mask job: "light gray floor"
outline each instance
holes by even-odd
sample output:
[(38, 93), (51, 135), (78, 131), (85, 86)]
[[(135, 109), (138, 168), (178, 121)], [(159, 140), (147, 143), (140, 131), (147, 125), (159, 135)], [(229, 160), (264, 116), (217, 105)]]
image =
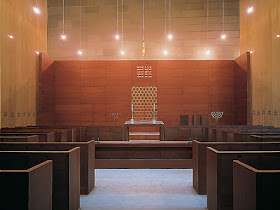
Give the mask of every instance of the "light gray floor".
[(174, 170), (162, 169), (96, 169), (96, 186), (89, 196), (81, 196), (81, 210), (112, 209), (130, 210), (137, 209), (194, 209), (192, 210), (207, 209), (207, 200), (206, 196), (197, 195), (192, 186), (192, 169), (176, 169)]

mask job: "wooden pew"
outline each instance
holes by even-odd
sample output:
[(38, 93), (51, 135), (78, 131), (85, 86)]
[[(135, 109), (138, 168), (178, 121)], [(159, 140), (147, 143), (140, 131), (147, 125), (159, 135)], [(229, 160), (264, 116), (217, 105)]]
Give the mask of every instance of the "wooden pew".
[(233, 160), (233, 202), (234, 210), (264, 209), (280, 209), (279, 197), (280, 181), (280, 164), (279, 157), (275, 159), (263, 160), (259, 163), (257, 159), (256, 162), (251, 161), (249, 165), (237, 160)]
[(26, 135), (10, 134), (0, 134), (0, 142), (39, 142), (39, 136), (37, 135)]
[(40, 133), (36, 132), (22, 132), (18, 131), (14, 132), (10, 131), (12, 132), (5, 132), (1, 133), (0, 131), (0, 134), (5, 136), (6, 135), (12, 135), (10, 136), (19, 135), (23, 135), (23, 136), (27, 135), (31, 136), (34, 135), (38, 136), (39, 143), (40, 142), (54, 142), (55, 140), (55, 133), (53, 132), (38, 132)]
[(57, 126), (59, 127), (47, 126), (28, 126), (25, 128), (41, 129), (59, 129), (66, 130), (67, 134), (67, 142), (77, 142), (77, 132), (78, 128), (70, 127), (65, 127)]
[(26, 164), (21, 164), (16, 161), (12, 162), (8, 161), (0, 161), (0, 200), (1, 209), (12, 209), (47, 210), (52, 209), (52, 197), (53, 165), (51, 160), (45, 161), (36, 165), (30, 163)]
[[(256, 133), (273, 133), (280, 132), (280, 129), (276, 128), (264, 127), (260, 128), (256, 128), (242, 129), (235, 129), (223, 130), (222, 133), (222, 140), (220, 141), (235, 141), (235, 133), (245, 134)], [(238, 141), (237, 139), (236, 141)], [(245, 139), (244, 140), (245, 142)]]
[(78, 210), (80, 207), (80, 148), (75, 148), (68, 151), (0, 151), (0, 162), (5, 162), (9, 163), (18, 162), (18, 164), (27, 165), (33, 164), (35, 165), (47, 160), (53, 160), (53, 185), (52, 210)]
[(21, 128), (4, 128), (0, 130), (0, 133), (45, 133), (54, 132), (55, 134), (55, 141), (58, 142), (67, 142), (67, 132), (66, 130), (58, 129), (46, 129), (28, 128), (23, 127)]
[(260, 161), (270, 159), (276, 159), (280, 162), (280, 151), (221, 151), (208, 147), (207, 150), (207, 206), (209, 210), (233, 210), (233, 160), (237, 160), (244, 161), (249, 163), (256, 160)]
[[(215, 125), (211, 126), (206, 126), (204, 131), (205, 141), (211, 141), (209, 142), (213, 141), (213, 136), (213, 132), (212, 132), (214, 128), (222, 128), (233, 127), (233, 125)], [(216, 133), (214, 134), (215, 136), (216, 134)]]
[(280, 152), (280, 140), (279, 138), (279, 142), (202, 142), (194, 140), (192, 146), (193, 144), (192, 150), (193, 148), (193, 186), (197, 193), (201, 195), (205, 195), (207, 192), (207, 167), (206, 148), (209, 147), (216, 148), (222, 150), (238, 150), (242, 151), (251, 150), (258, 150), (262, 151), (271, 150), (279, 150)]
[[(243, 129), (255, 128), (259, 127), (260, 128), (264, 126), (257, 126), (241, 125), (222, 125), (220, 126), (214, 126), (209, 128), (208, 126), (208, 141), (213, 142), (217, 141), (217, 139), (221, 139), (222, 137), (222, 135), (221, 130), (226, 130), (235, 128), (238, 129), (238, 128)], [(211, 137), (212, 134), (212, 139)]]
[(274, 129), (274, 127), (268, 126), (244, 126), (240, 127), (226, 128), (221, 129), (217, 129), (217, 137), (216, 141), (222, 142), (229, 141), (229, 142), (234, 141), (234, 132), (253, 132), (264, 131), (271, 132), (271, 129)]
[(76, 147), (80, 147), (80, 194), (89, 194), (95, 186), (95, 142), (91, 140), (87, 142), (59, 142), (37, 143), (31, 142), (25, 143), (16, 142), (8, 143), (9, 142), (0, 143), (0, 151), (50, 151), (59, 150), (57, 151), (65, 150), (69, 150)]
[[(247, 132), (234, 132), (234, 141), (239, 142), (247, 142), (251, 141), (251, 137), (252, 135), (265, 136), (269, 136), (271, 137), (276, 136), (280, 136), (280, 130), (276, 130), (272, 131), (263, 131)], [(255, 139), (255, 141), (259, 141), (262, 139)]]
[[(86, 141), (92, 138), (88, 138), (87, 133), (87, 127), (83, 126), (76, 126), (72, 127), (66, 126), (59, 126), (55, 127), (47, 126), (42, 127), (45, 128), (50, 128), (48, 129), (52, 128), (67, 129), (72, 129), (73, 135), (73, 142), (79, 142)], [(29, 127), (33, 127), (34, 126), (31, 126)], [(36, 126), (35, 127), (34, 125), (35, 129), (36, 127)]]
[(280, 133), (278, 136), (274, 135), (273, 136), (269, 135), (268, 135), (262, 134), (264, 135), (251, 135), (250, 138), (251, 141), (259, 141), (264, 142), (269, 141), (271, 142), (276, 141), (280, 141)]

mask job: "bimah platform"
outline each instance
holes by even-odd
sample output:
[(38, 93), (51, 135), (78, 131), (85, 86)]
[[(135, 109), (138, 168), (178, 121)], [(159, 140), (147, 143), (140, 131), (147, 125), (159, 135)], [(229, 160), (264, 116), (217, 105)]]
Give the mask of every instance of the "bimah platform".
[(129, 128), (132, 127), (159, 127), (160, 133), (160, 141), (164, 141), (164, 123), (161, 121), (156, 121), (156, 123), (154, 123), (151, 121), (134, 121), (132, 124), (131, 121), (126, 121), (124, 124), (124, 141), (129, 141)]

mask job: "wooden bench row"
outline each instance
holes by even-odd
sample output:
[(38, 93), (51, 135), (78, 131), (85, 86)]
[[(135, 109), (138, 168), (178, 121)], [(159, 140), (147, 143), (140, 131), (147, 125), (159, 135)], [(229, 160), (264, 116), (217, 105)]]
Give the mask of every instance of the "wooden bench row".
[[(264, 207), (272, 210), (272, 206), (279, 206), (273, 193), (277, 193), (277, 188), (273, 187), (273, 181), (279, 180), (280, 158), (280, 148), (279, 129), (273, 127), (257, 126), (221, 126), (218, 128), (205, 129), (213, 135), (211, 140), (219, 142), (210, 142), (209, 133), (205, 132), (205, 135), (209, 137), (203, 141), (193, 141), (193, 185), (198, 194), (207, 194), (207, 199), (208, 209), (264, 209)], [(267, 179), (270, 175), (275, 178)], [(236, 169), (233, 171), (234, 164)], [(269, 192), (270, 186), (272, 190)], [(258, 174), (263, 173), (263, 175)]]
[[(21, 167), (28, 168), (37, 165), (43, 162), (48, 160), (52, 160), (53, 166), (52, 205), (52, 209), (71, 209), (76, 210), (80, 208), (80, 168), (80, 148), (74, 148), (74, 149), (62, 151), (0, 151), (0, 164), (1, 170), (9, 170), (11, 166), (15, 166), (11, 169), (18, 169), (16, 168), (24, 169)], [(14, 196), (10, 195), (10, 200), (5, 201), (4, 199), (1, 203), (1, 207), (4, 207), (4, 209), (10, 209), (9, 205), (12, 201), (13, 197)], [(21, 204), (16, 201), (17, 204), (14, 205), (21, 205)], [(25, 186), (22, 186), (21, 190), (25, 188)], [(40, 185), (40, 182), (37, 182), (37, 185)], [(25, 185), (28, 183), (23, 183), (21, 185)], [(13, 208), (16, 209), (22, 209), (20, 208)]]
[[(52, 160), (53, 170), (52, 200), (51, 201), (47, 195), (40, 198), (48, 199), (41, 202), (52, 203), (52, 209), (74, 209), (76, 210), (80, 208), (80, 194), (89, 194), (94, 187), (95, 177), (95, 141), (90, 141), (88, 142), (48, 142), (44, 143), (38, 142), (0, 142), (0, 176), (4, 176), (1, 172), (6, 173), (5, 177), (7, 180), (16, 179), (17, 176), (22, 175), (22, 170), (25, 171), (48, 160)], [(6, 199), (6, 200), (0, 203), (9, 210), (10, 208), (11, 200)], [(9, 176), (7, 174), (7, 170), (13, 171), (13, 175)], [(25, 205), (24, 203), (18, 202), (12, 205)], [(50, 193), (47, 187), (45, 192), (43, 189), (42, 193)], [(21, 185), (22, 189), (32, 189)], [(1, 187), (1, 193), (5, 192), (5, 189)], [(46, 184), (50, 179), (46, 176)], [(37, 207), (31, 208), (31, 207), (27, 209), (38, 209)], [(9, 198), (14, 199), (11, 193)], [(37, 185), (40, 185), (40, 183), (37, 179)], [(0, 180), (5, 182), (5, 178)], [(37, 200), (41, 200), (38, 197)], [(26, 199), (22, 200), (26, 202)]]
[[(2, 140), (0, 141), (13, 141), (13, 140), (10, 136), (15, 135), (20, 136), (18, 135), (26, 136), (37, 135), (38, 137), (38, 142), (79, 142), (86, 141), (86, 127), (73, 127), (75, 128), (65, 127), (56, 128), (50, 127), (17, 127), (15, 128), (2, 128), (0, 131), (0, 135), (2, 136)], [(30, 139), (26, 138), (22, 138), (21, 141), (25, 141), (27, 142), (34, 141), (32, 140), (37, 141), (34, 139)]]
[[(258, 191), (259, 195), (261, 195), (261, 202), (263, 206), (258, 206), (255, 209), (278, 209), (280, 205), (278, 201), (274, 199), (275, 195), (268, 190), (273, 184), (275, 181), (275, 185), (279, 186), (280, 151), (229, 151), (219, 150), (208, 147), (207, 152), (207, 206), (210, 210), (214, 209), (221, 210), (233, 209), (237, 210), (242, 209), (253, 209), (255, 208), (239, 208), (239, 206), (246, 206), (246, 203), (250, 201), (252, 206), (252, 198), (257, 197), (254, 194), (254, 188), (262, 187), (267, 190), (264, 192)], [(238, 186), (234, 186), (233, 179), (234, 174), (233, 171), (233, 161), (235, 160), (242, 161), (248, 165), (265, 166), (265, 169), (270, 171), (270, 175), (275, 178), (270, 181), (270, 176), (264, 177), (261, 183), (261, 186), (251, 182), (251, 187), (255, 187), (253, 188), (247, 189), (247, 195), (250, 199), (239, 199), (240, 195), (234, 198), (234, 188), (236, 190), (235, 194), (239, 194), (238, 193)], [(239, 174), (235, 173), (235, 179), (242, 183), (252, 181), (247, 175), (243, 176), (239, 176)], [(265, 196), (265, 192), (269, 193)]]

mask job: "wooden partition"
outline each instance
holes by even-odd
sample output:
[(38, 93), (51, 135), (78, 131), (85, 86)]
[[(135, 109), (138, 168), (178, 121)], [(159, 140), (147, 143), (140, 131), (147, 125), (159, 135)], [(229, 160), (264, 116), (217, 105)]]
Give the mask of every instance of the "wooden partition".
[(279, 158), (274, 159), (272, 158), (266, 161), (263, 161), (260, 163), (256, 161), (255, 163), (250, 162), (249, 165), (243, 162), (236, 160), (233, 161), (233, 190), (234, 210), (264, 209), (279, 209), (280, 207), (279, 199), (280, 179), (280, 165)]
[(47, 133), (54, 132), (55, 134), (55, 141), (60, 142), (67, 142), (67, 132), (66, 130), (58, 129), (51, 129), (29, 128), (24, 127), (20, 128), (4, 128), (0, 130), (0, 133), (33, 133), (31, 132), (38, 133)]
[(37, 135), (32, 135), (16, 134), (0, 134), (0, 142), (39, 142), (39, 136)]
[(170, 141), (150, 141), (152, 142), (144, 141), (129, 141), (131, 142), (123, 141), (101, 141), (100, 143), (96, 143), (96, 168), (129, 168), (133, 169), (152, 168), (192, 168), (192, 148), (191, 143), (178, 141), (174, 142)]
[[(276, 137), (280, 135), (280, 130), (276, 131), (278, 130), (274, 130), (272, 131), (263, 131), (247, 132), (234, 132), (234, 141), (241, 142), (247, 142), (252, 140), (251, 137), (252, 135), (263, 136), (267, 136), (271, 137), (276, 136)], [(257, 139), (255, 140), (259, 141), (262, 139)]]
[[(121, 61), (55, 61), (51, 65), (54, 70), (54, 75), (52, 74), (51, 82), (55, 81), (55, 126), (114, 126), (122, 126), (124, 122), (131, 118), (130, 106), (131, 102), (131, 88), (135, 86), (152, 87), (157, 87), (157, 112), (159, 113), (158, 120), (162, 120), (167, 125), (180, 125), (180, 114), (195, 115), (207, 115), (208, 120), (208, 124), (217, 124), (216, 120), (212, 118), (209, 114), (213, 109), (222, 109), (224, 113), (223, 118), (219, 120), (219, 124), (232, 124), (234, 119), (233, 112), (234, 106), (232, 102), (234, 97), (234, 77), (235, 61), (231, 60), (208, 60), (203, 61), (181, 60), (172, 61), (168, 60), (142, 60), (136, 61), (125, 60)], [(141, 78), (137, 77), (137, 66), (152, 66), (152, 78)], [(39, 106), (45, 105), (44, 101), (53, 99), (53, 92), (50, 92), (50, 97), (44, 96), (40, 102)], [(41, 81), (39, 81), (43, 88), (46, 87), (42, 83), (49, 82), (50, 78), (43, 81), (44, 77), (40, 77)], [(113, 113), (119, 113), (118, 118), (114, 118)], [(50, 105), (53, 107), (53, 101)], [(44, 110), (40, 107), (39, 110)]]
[(268, 135), (262, 134), (264, 135), (251, 135), (250, 138), (251, 141), (260, 141), (264, 142), (275, 141), (280, 141), (280, 135), (276, 136), (278, 135)]
[(7, 159), (6, 162), (0, 162), (0, 186), (1, 209), (21, 209), (36, 210), (40, 209), (43, 210), (47, 210), (52, 209), (52, 196), (53, 166), (52, 161), (50, 160), (45, 161), (36, 165), (35, 165), (30, 162), (24, 165), (20, 163), (15, 161), (7, 165)]
[[(44, 127), (46, 126), (42, 127), (44, 126), (37, 127), (33, 126), (35, 127), (28, 127), (26, 128), (39, 129), (50, 129), (55, 131), (56, 132), (58, 130), (65, 130), (66, 132), (66, 138), (66, 142), (73, 142), (73, 128), (57, 127)], [(65, 136), (63, 135), (59, 138), (61, 138), (64, 140), (61, 142), (64, 142), (65, 140), (62, 138), (65, 138)]]
[(0, 143), (0, 151), (50, 151), (59, 150), (57, 151), (65, 150), (69, 150), (76, 147), (80, 147), (80, 194), (89, 194), (95, 186), (95, 141), (89, 141), (87, 142), (77, 142), (73, 143), (67, 142), (59, 142), (37, 143), (21, 143), (17, 142), (9, 143), (6, 142)]
[(207, 150), (207, 206), (209, 210), (215, 209), (218, 210), (233, 210), (233, 160), (239, 160), (248, 164), (256, 162), (262, 163), (262, 161), (273, 160), (280, 162), (280, 151), (221, 151), (208, 147)]
[(0, 134), (4, 135), (8, 135), (12, 136), (16, 135), (20, 136), (20, 135), (24, 136), (29, 135), (29, 136), (34, 135), (38, 136), (39, 142), (55, 142), (55, 133), (53, 132), (43, 132), (37, 133), (39, 132), (25, 132), (17, 131), (13, 131), (1, 132), (0, 130)]
[(7, 166), (16, 162), (20, 165), (21, 164), (22, 166), (27, 165), (33, 164), (35, 165), (47, 160), (53, 160), (53, 185), (52, 210), (78, 210), (80, 207), (80, 157), (80, 148), (75, 148), (67, 151), (0, 151), (0, 162), (5, 163)]
[(198, 194), (202, 194), (203, 195), (207, 194), (207, 164), (206, 149), (207, 147), (211, 147), (220, 150), (229, 151), (233, 150), (246, 151), (255, 151), (253, 150), (260, 151), (271, 151), (275, 150), (280, 151), (280, 139), (279, 142), (205, 142), (193, 141), (193, 185)]

